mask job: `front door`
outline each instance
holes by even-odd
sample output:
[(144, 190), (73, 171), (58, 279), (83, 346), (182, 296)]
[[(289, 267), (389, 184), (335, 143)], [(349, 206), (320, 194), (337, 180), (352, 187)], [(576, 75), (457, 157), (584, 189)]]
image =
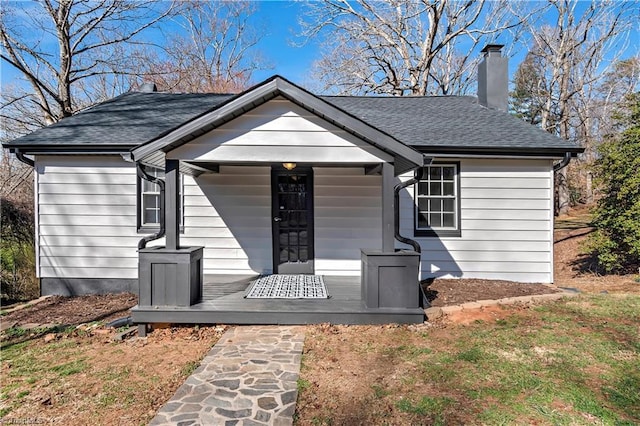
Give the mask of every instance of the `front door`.
[(313, 250), (314, 245), (313, 234), (313, 175), (311, 169), (298, 167), (290, 171), (283, 169), (272, 169), (272, 199), (273, 241), (273, 272), (281, 274), (314, 274), (314, 269), (313, 261), (314, 257)]

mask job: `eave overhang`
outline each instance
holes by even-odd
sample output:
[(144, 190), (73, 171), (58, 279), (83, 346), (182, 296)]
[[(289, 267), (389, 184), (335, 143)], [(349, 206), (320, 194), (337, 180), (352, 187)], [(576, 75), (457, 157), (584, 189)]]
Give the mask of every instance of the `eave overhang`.
[(414, 149), (424, 154), (438, 156), (436, 155), (458, 156), (462, 157), (469, 156), (515, 157), (525, 157), (552, 158), (554, 159), (563, 158), (567, 152), (571, 153), (572, 157), (576, 157), (578, 154), (582, 153), (586, 150), (581, 147), (542, 147), (538, 148), (510, 147), (499, 148), (489, 147), (466, 147), (424, 146), (413, 146)]
[(17, 151), (30, 155), (59, 155), (57, 154), (80, 155), (119, 154), (128, 153), (136, 146), (132, 145), (107, 145), (103, 144), (90, 146), (86, 145), (79, 146), (75, 145), (62, 145), (58, 144), (54, 145), (46, 145), (42, 146), (38, 145), (11, 145), (11, 143), (7, 143), (2, 145), (3, 147), (13, 153)]

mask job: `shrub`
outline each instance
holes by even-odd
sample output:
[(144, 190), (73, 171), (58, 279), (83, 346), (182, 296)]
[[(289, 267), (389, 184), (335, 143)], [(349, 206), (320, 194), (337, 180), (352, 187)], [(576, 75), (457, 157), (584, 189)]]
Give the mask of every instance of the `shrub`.
[(587, 248), (596, 258), (599, 266), (604, 272), (613, 273), (636, 272), (640, 264), (640, 92), (628, 97), (622, 113), (617, 116), (623, 132), (606, 139), (598, 149), (600, 156), (594, 166), (594, 181), (601, 187), (602, 197), (595, 208), (593, 224), (596, 229), (587, 242)]

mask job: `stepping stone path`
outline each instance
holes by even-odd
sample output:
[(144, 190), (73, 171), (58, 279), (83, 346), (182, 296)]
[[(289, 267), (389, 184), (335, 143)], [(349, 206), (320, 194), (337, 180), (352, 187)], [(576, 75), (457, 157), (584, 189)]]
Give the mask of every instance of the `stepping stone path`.
[(249, 326), (229, 329), (202, 361), (200, 365), (151, 421), (150, 425), (229, 425), (292, 425), (297, 395), (297, 384), (304, 340), (304, 328), (292, 326)]

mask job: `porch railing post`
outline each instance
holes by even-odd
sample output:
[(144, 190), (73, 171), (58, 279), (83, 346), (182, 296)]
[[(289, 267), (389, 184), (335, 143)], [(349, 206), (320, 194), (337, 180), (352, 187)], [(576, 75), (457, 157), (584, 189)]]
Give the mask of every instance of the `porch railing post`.
[(179, 213), (180, 201), (179, 186), (180, 182), (179, 169), (179, 160), (166, 159), (165, 164), (165, 208), (166, 248), (172, 250), (176, 250), (180, 248), (180, 217)]
[(387, 163), (383, 163), (382, 168), (382, 252), (393, 252), (395, 247), (394, 240), (394, 169), (393, 164)]

